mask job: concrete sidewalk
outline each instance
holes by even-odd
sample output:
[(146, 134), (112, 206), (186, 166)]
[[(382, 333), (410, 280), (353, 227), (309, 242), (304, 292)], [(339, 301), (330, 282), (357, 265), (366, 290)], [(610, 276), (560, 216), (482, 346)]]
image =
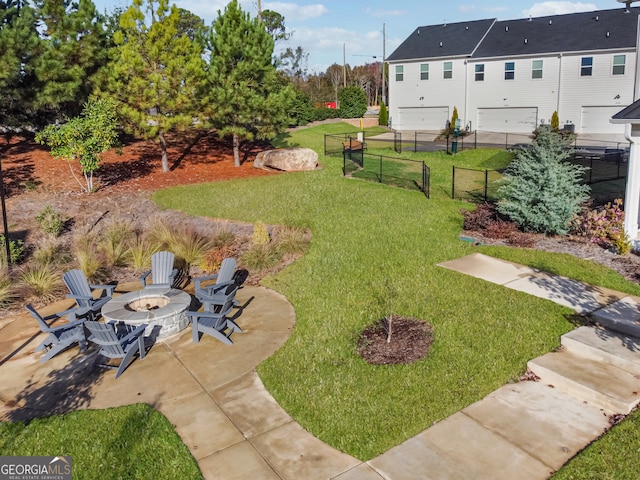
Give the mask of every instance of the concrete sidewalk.
[[(359, 480), (448, 479), (544, 479), (609, 427), (608, 416), (628, 412), (637, 404), (640, 387), (640, 339), (601, 326), (607, 323), (626, 333), (640, 327), (637, 298), (566, 279), (477, 253), (440, 266), (558, 302), (584, 314), (590, 313), (599, 325), (578, 328), (562, 337), (562, 349), (532, 360), (528, 366), (541, 380), (506, 385), (481, 400), (366, 463), (331, 448), (307, 432), (288, 415), (266, 391), (254, 369), (286, 342), (295, 324), (295, 313), (285, 297), (261, 287), (243, 287), (237, 297), (246, 306), (237, 321), (246, 333), (233, 333), (234, 346), (227, 346), (208, 336), (198, 344), (192, 344), (190, 328), (153, 346), (145, 360), (135, 360), (116, 382), (113, 372), (94, 369), (95, 352), (82, 356), (75, 347), (42, 364), (33, 350), (41, 339), (36, 325), (26, 312), (0, 321), (0, 417), (4, 420), (20, 420), (85, 408), (104, 408), (142, 402), (153, 405), (171, 421), (208, 479)], [(70, 301), (63, 301), (42, 310), (46, 314), (72, 306)]]

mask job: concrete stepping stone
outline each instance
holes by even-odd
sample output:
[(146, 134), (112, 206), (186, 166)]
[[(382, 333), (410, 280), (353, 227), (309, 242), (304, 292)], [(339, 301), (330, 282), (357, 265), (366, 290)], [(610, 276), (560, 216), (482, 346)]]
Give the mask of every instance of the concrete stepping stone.
[(501, 285), (534, 275), (540, 271), (532, 268), (492, 257), (479, 253), (476, 253), (457, 259), (440, 263), (437, 265), (442, 267), (472, 276), (494, 283)]
[(591, 313), (591, 318), (600, 325), (609, 329), (614, 330), (640, 339), (640, 299), (637, 297), (627, 296), (601, 309), (599, 309)]
[(549, 353), (528, 362), (528, 367), (546, 383), (603, 409), (606, 415), (619, 414), (628, 414), (640, 401), (640, 379), (636, 376), (615, 366), (592, 360), (567, 351)]
[(561, 342), (567, 351), (594, 361), (610, 364), (636, 375), (640, 375), (640, 339), (631, 337), (602, 328), (583, 326), (569, 332), (561, 337)]
[(518, 383), (505, 385), (481, 400), (464, 409), (464, 413), (479, 423), (507, 440), (554, 470), (558, 469), (594, 439), (601, 435), (609, 426), (608, 418), (598, 407), (578, 401), (575, 397), (540, 382), (524, 381)]
[(398, 446), (367, 462), (385, 478), (396, 480), (437, 479), (511, 480), (520, 478), (529, 480), (546, 479), (551, 475), (552, 469), (502, 437), (488, 429), (464, 413), (458, 412)]

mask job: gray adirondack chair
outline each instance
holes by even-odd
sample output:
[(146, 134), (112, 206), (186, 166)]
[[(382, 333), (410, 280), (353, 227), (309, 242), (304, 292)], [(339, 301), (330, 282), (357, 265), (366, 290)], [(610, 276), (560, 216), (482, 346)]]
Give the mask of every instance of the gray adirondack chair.
[(234, 344), (229, 337), (234, 332), (243, 332), (241, 328), (228, 316), (234, 307), (234, 302), (231, 297), (222, 307), (219, 312), (202, 311), (187, 311), (189, 317), (192, 325), (192, 339), (194, 343), (199, 343), (200, 337), (200, 333), (209, 335), (228, 345)]
[[(174, 268), (175, 255), (171, 252), (165, 251), (161, 251), (153, 254), (151, 258), (152, 264), (151, 270), (144, 272), (139, 278), (143, 287), (151, 286), (158, 287), (164, 287), (171, 288), (175, 280), (179, 270)], [(151, 274), (153, 284), (147, 284), (148, 278)]]
[(147, 325), (141, 325), (135, 328), (130, 327), (123, 324), (117, 326), (112, 322), (108, 323), (104, 323), (93, 321), (86, 321), (85, 325), (91, 334), (88, 340), (96, 344), (100, 347), (100, 354), (110, 359), (121, 359), (119, 366), (115, 366), (107, 364), (101, 364), (102, 367), (113, 369), (117, 369), (116, 378), (118, 378), (132, 361), (137, 352), (141, 360), (145, 358), (145, 347), (143, 334)]
[[(87, 310), (83, 311), (74, 309), (51, 315), (45, 317), (41, 316), (31, 304), (27, 304), (25, 308), (37, 321), (41, 332), (47, 334), (46, 338), (36, 347), (35, 351), (46, 351), (45, 355), (40, 359), (40, 362), (45, 362), (54, 356), (78, 342), (81, 352), (86, 351), (86, 340), (83, 325), (87, 318), (76, 318), (76, 312), (80, 315), (87, 313)], [(55, 326), (50, 326), (49, 320), (55, 320), (67, 314), (71, 322)]]
[[(198, 278), (194, 279), (195, 289), (195, 294), (199, 301), (204, 305), (205, 311), (214, 312), (221, 310), (230, 298), (233, 302), (233, 305), (237, 305), (234, 299), (235, 294), (239, 287), (233, 278), (237, 263), (234, 258), (225, 258), (222, 262), (218, 274)], [(201, 283), (216, 279), (215, 283), (204, 286)]]
[[(66, 297), (75, 299), (78, 307), (90, 310), (91, 319), (94, 320), (100, 317), (102, 308), (112, 297), (116, 285), (111, 285), (89, 284), (87, 279), (83, 271), (78, 269), (74, 269), (66, 272), (63, 276), (63, 280), (70, 292)], [(100, 289), (103, 291), (99, 298), (94, 298), (93, 291)]]

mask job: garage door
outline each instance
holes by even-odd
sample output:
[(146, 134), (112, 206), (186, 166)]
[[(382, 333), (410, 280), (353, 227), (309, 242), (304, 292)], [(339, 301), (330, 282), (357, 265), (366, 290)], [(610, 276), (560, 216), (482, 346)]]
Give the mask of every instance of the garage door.
[(408, 107), (406, 108), (399, 108), (398, 113), (398, 125), (393, 127), (399, 130), (422, 130), (439, 131), (446, 127), (446, 123), (449, 118), (449, 107)]
[(583, 106), (581, 110), (581, 123), (580, 132), (586, 134), (600, 133), (605, 134), (624, 134), (624, 125), (618, 124), (611, 124), (609, 121), (613, 115), (620, 111), (625, 107), (619, 106)]
[(479, 108), (477, 114), (477, 129), (481, 131), (494, 132), (525, 133), (530, 133), (536, 129), (538, 116), (537, 107), (515, 107), (513, 108)]

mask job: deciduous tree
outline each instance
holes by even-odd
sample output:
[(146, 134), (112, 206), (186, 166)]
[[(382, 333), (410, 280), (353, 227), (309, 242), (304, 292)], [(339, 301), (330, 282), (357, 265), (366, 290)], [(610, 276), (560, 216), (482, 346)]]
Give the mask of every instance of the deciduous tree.
[(50, 146), (52, 156), (69, 161), (70, 169), (74, 177), (81, 184), (73, 169), (72, 161), (78, 161), (86, 183), (85, 190), (90, 193), (94, 190), (93, 179), (93, 173), (99, 168), (101, 159), (100, 155), (116, 145), (118, 135), (117, 128), (117, 117), (115, 105), (111, 100), (105, 99), (91, 100), (85, 105), (81, 115), (73, 118), (61, 125), (54, 124), (50, 125), (36, 135), (36, 141)]

